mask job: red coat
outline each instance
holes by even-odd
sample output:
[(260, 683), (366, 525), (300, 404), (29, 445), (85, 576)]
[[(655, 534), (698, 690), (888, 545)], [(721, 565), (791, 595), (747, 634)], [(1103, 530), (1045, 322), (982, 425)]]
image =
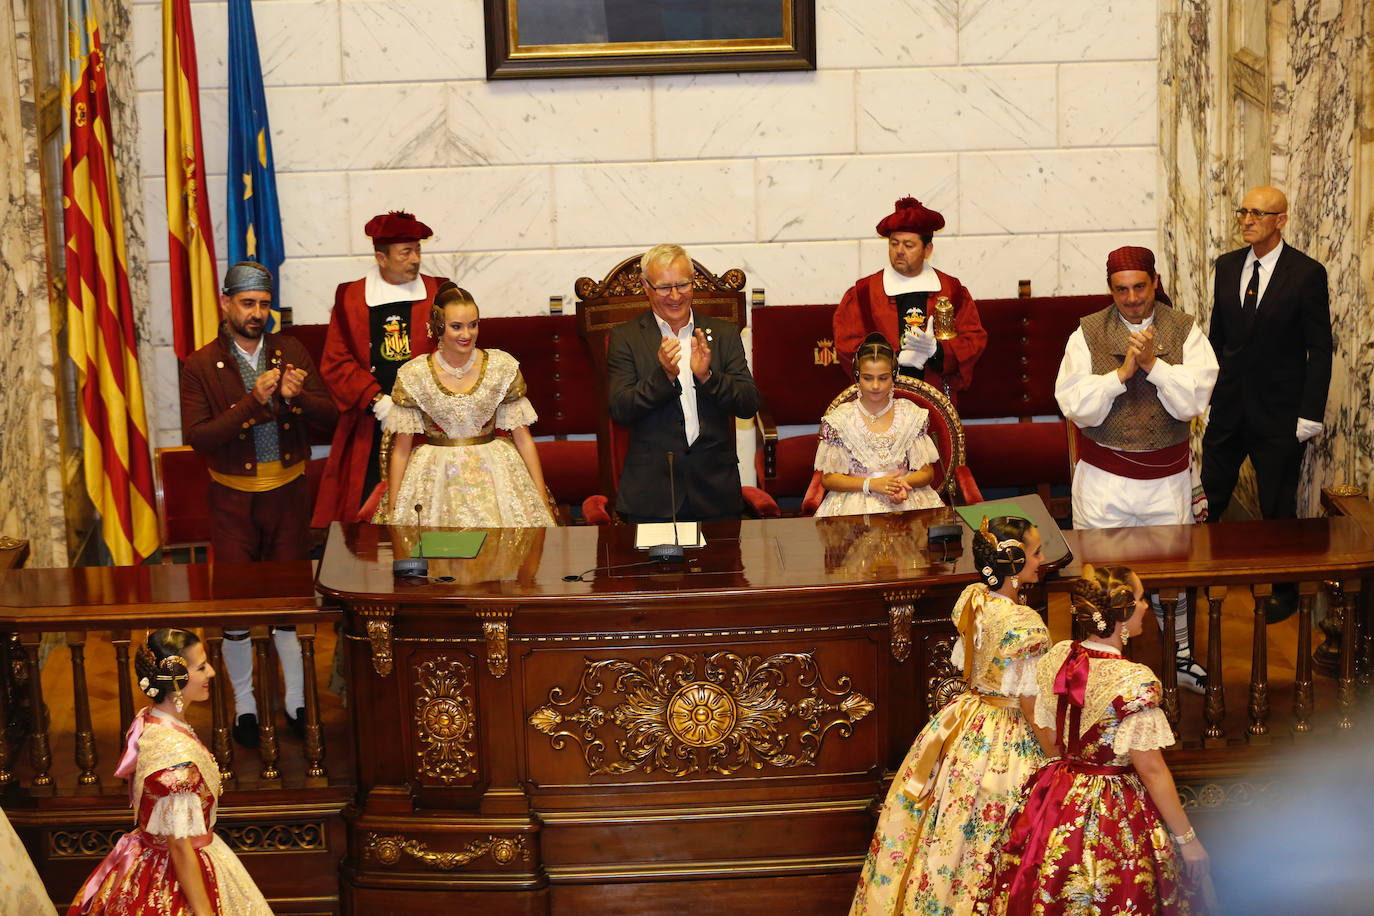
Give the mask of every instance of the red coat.
[[(861, 279), (846, 292), (834, 315), (833, 326), (835, 347), (845, 374), (852, 374), (852, 358), (865, 337), (875, 331), (884, 334), (896, 350), (900, 350), (900, 340), (894, 340), (897, 322), (896, 299), (886, 294), (883, 285), (883, 272), (879, 271)], [(940, 289), (931, 293), (929, 311), (933, 314), (934, 302), (941, 295), (948, 297), (954, 306), (957, 337), (940, 342), (944, 372), (925, 369), (925, 380), (943, 390), (943, 381), (948, 380), (951, 391), (965, 390), (970, 386), (974, 367), (986, 347), (987, 338), (974, 300), (959, 280), (933, 268), (927, 268), (934, 271), (940, 282)]]
[[(362, 490), (377, 424), (369, 405), (381, 389), (370, 370), (371, 359), (369, 317), (364, 291), (364, 278), (338, 286), (321, 358), (320, 373), (340, 414), (311, 520), (311, 527), (325, 527), (332, 521), (353, 521), (365, 497)], [(427, 297), (412, 303), (410, 326), (410, 351), (413, 356), (428, 353), (435, 347), (426, 330), (433, 297), (445, 279), (422, 274)]]

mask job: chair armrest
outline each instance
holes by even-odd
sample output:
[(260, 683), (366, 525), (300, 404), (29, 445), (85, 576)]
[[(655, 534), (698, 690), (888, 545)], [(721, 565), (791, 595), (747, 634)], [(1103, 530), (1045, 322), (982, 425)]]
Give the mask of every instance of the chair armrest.
[(820, 471), (814, 471), (810, 483), (802, 501), (801, 510), (801, 516), (813, 516), (823, 500), (825, 492), (822, 482), (822, 475)]
[(781, 516), (780, 508), (772, 497), (760, 488), (748, 486), (741, 486), (741, 494), (749, 510), (753, 516), (760, 518), (776, 518)]
[(595, 494), (583, 500), (582, 507), (584, 520), (587, 524), (596, 525), (609, 525), (613, 523), (613, 518), (609, 506), (609, 498), (603, 494)]
[(983, 497), (970, 469), (965, 465), (961, 465), (954, 468), (954, 479), (956, 487), (956, 492), (962, 505), (972, 505), (983, 501)]
[(763, 479), (775, 479), (777, 474), (777, 454), (778, 432), (771, 412), (766, 405), (762, 403), (753, 418), (756, 436), (756, 446), (758, 454), (762, 456), (763, 472)]

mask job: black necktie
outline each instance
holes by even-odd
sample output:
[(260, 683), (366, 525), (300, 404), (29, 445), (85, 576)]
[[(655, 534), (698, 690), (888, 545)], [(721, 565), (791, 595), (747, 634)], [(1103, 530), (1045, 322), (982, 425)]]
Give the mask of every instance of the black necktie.
[(1260, 281), (1260, 262), (1257, 258), (1253, 264), (1253, 269), (1251, 277), (1246, 287), (1242, 304), (1242, 313), (1248, 319), (1253, 317), (1257, 308), (1258, 293)]

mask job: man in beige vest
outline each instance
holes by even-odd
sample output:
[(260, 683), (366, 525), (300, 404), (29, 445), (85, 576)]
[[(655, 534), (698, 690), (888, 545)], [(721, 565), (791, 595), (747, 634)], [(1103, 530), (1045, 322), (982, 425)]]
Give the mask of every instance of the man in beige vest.
[[(1218, 374), (1218, 363), (1206, 335), (1193, 319), (1161, 299), (1153, 252), (1146, 248), (1130, 246), (1115, 250), (1107, 258), (1107, 278), (1114, 305), (1083, 318), (1067, 344), (1054, 389), (1062, 413), (1077, 426), (1078, 460), (1073, 474), (1072, 501), (1074, 528), (1087, 529), (1193, 524), (1190, 421), (1205, 412)], [(1180, 601), (1177, 616), (1179, 685), (1199, 692), (1207, 675), (1192, 657), (1184, 605)]]

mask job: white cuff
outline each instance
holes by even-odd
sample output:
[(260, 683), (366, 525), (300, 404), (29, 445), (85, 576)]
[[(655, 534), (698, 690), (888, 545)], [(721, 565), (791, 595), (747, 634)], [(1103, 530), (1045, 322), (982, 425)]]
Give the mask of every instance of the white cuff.
[(1324, 428), (1322, 423), (1299, 417), (1296, 424), (1296, 437), (1299, 442), (1305, 442), (1314, 437), (1322, 433)]

